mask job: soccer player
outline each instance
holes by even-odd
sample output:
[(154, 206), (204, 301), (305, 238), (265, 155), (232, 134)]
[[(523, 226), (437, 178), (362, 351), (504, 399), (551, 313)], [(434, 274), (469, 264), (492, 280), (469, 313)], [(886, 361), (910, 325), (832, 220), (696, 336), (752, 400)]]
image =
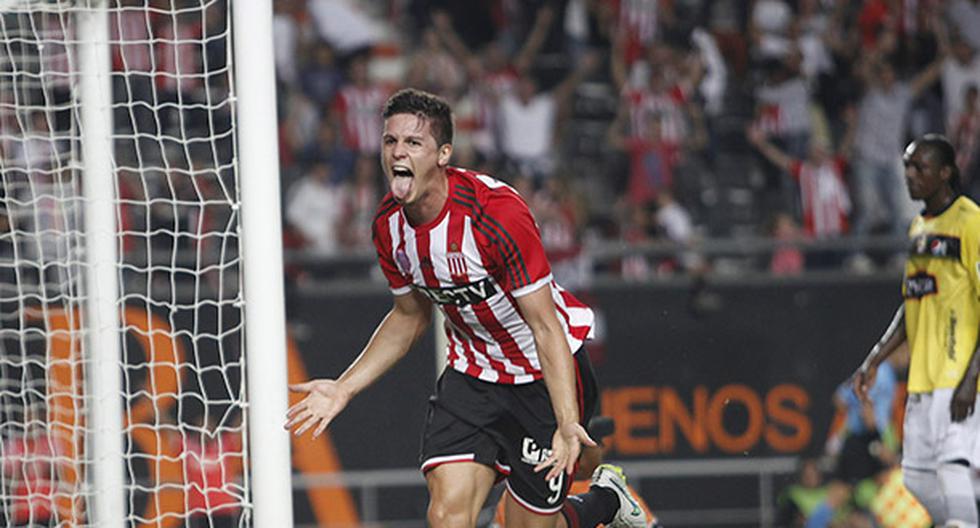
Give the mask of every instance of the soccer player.
[(904, 450), (902, 460), (905, 485), (926, 508), (937, 526), (978, 526), (978, 516), (970, 479), (971, 454), (980, 426), (980, 417), (976, 411), (980, 357), (977, 352), (980, 321), (980, 207), (960, 191), (959, 174), (952, 145), (942, 136), (929, 134), (911, 143), (904, 153), (906, 185), (912, 199), (924, 201), (925, 208), (908, 229), (911, 241), (902, 290), (904, 300), (884, 334), (872, 348), (854, 376), (854, 387), (859, 396), (866, 398), (879, 365), (906, 342), (911, 352), (908, 380), (908, 397), (904, 426)]
[(383, 198), (374, 222), (373, 236), (380, 264), (394, 296), (393, 306), (356, 360), (337, 380), (314, 380), (291, 388), (308, 395), (288, 411), (286, 427), (318, 436), (351, 399), (396, 363), (429, 325), (433, 302), (445, 313), (449, 363), (429, 403), (420, 456), (430, 495), (428, 522), (435, 527), (474, 526), (486, 496), (498, 477), (505, 477), (507, 486), (507, 516), (511, 525), (524, 527), (585, 526), (644, 527), (646, 516), (627, 490), (621, 470), (607, 464), (597, 467), (590, 490), (573, 501), (565, 499), (582, 446), (596, 446), (584, 427), (596, 406), (597, 387), (582, 342), (592, 334), (593, 312), (553, 281), (535, 222), (524, 200), (511, 187), (488, 176), (449, 166), (453, 132), (451, 108), (444, 100), (425, 92), (409, 89), (394, 94), (385, 104), (381, 159), (391, 192)]

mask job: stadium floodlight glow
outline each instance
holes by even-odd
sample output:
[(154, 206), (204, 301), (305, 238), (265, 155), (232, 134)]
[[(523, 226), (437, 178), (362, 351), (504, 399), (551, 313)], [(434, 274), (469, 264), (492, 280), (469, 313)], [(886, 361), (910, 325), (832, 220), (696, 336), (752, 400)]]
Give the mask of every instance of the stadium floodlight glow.
[(280, 427), (286, 410), (286, 355), (282, 281), (282, 265), (270, 0), (230, 1), (0, 0), (0, 527), (38, 525), (119, 527), (186, 525), (194, 517), (230, 519), (235, 526), (292, 526), (289, 435)]

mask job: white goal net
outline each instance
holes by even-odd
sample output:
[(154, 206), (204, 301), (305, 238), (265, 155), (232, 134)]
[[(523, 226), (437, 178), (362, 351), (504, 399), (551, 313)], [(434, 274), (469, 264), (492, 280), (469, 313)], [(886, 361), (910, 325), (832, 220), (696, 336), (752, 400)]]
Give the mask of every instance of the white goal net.
[[(229, 7), (223, 0), (0, 0), (0, 393), (0, 526), (104, 526), (92, 513), (103, 494), (120, 493), (124, 526), (250, 526), (251, 498), (248, 471), (243, 302), (241, 277), (238, 172)], [(86, 274), (105, 255), (94, 255), (87, 237), (106, 236), (86, 228), (86, 207), (108, 207), (115, 221), (113, 274), (118, 297), (109, 301), (120, 322), (114, 338), (119, 342), (121, 458), (98, 461), (93, 446), (105, 432), (93, 425), (92, 413), (100, 404), (91, 380), (100, 346), (89, 301), (100, 292)], [(100, 6), (107, 19), (110, 110), (100, 114), (112, 123), (104, 154), (112, 179), (111, 200), (85, 195), (85, 179), (99, 177), (91, 171), (95, 156), (84, 145), (90, 138), (81, 85), (87, 74), (79, 49), (93, 37), (78, 20)], [(121, 490), (101, 490), (92, 480), (99, 466), (122, 474)]]

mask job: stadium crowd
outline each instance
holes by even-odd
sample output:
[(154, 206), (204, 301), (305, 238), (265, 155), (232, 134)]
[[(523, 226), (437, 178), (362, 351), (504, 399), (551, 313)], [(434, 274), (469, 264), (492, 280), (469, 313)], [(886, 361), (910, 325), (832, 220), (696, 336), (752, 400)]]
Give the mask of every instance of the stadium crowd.
[(275, 27), (285, 214), (290, 245), (329, 256), (366, 250), (373, 207), (386, 190), (376, 162), (383, 100), (395, 89), (410, 84), (450, 99), (458, 115), (453, 163), (487, 172), (520, 188), (536, 213), (546, 245), (565, 283), (577, 286), (598, 268), (636, 280), (677, 270), (701, 270), (711, 262), (691, 252), (657, 257), (641, 250), (610, 262), (589, 261), (589, 246), (616, 240), (633, 247), (664, 240), (692, 246), (700, 239), (768, 235), (784, 241), (831, 241), (831, 250), (805, 251), (788, 245), (771, 252), (760, 265), (787, 275), (811, 268), (841, 267), (867, 272), (892, 260), (862, 251), (861, 241), (870, 235), (901, 236), (914, 207), (904, 191), (900, 157), (909, 138), (928, 132), (944, 132), (957, 146), (965, 187), (976, 195), (980, 68), (980, 4), (970, 0), (758, 1), (652, 0), (487, 1), (460, 3), (433, 0), (354, 2), (339, 0), (292, 0), (276, 2)]

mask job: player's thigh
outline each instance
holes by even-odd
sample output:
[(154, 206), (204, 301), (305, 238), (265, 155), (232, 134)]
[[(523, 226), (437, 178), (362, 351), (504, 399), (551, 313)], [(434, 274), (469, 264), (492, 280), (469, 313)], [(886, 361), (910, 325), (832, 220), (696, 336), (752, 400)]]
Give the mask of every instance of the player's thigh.
[(904, 420), (902, 466), (906, 468), (924, 471), (935, 471), (937, 467), (937, 456), (936, 435), (932, 403), (933, 393), (910, 393), (907, 399)]
[(564, 525), (560, 511), (549, 514), (542, 514), (531, 511), (526, 506), (519, 503), (512, 494), (506, 492), (504, 502), (506, 517), (506, 528), (552, 528)]
[(980, 415), (976, 411), (960, 422), (952, 422), (950, 407), (954, 389), (937, 389), (934, 393), (934, 399), (932, 412), (936, 430), (939, 434), (937, 441), (937, 463), (960, 461), (971, 462), (980, 427)]
[(475, 522), (488, 494), (496, 479), (496, 471), (487, 465), (473, 462), (458, 462), (439, 465), (426, 473), (426, 480), (430, 496), (430, 510), (434, 510), (437, 517), (464, 517), (469, 521), (465, 524), (471, 525)]

